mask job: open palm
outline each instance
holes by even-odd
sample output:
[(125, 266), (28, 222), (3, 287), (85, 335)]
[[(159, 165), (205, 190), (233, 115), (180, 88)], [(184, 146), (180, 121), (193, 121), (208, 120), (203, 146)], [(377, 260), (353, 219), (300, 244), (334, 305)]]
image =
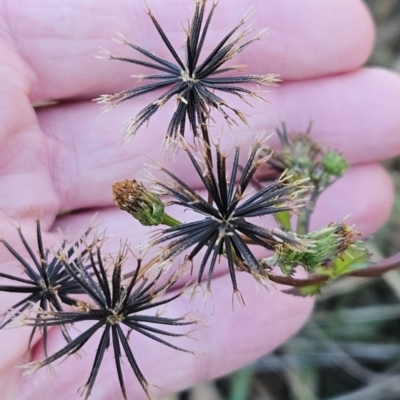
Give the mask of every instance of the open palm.
[[(32, 210), (41, 210), (45, 243), (57, 244), (58, 228), (76, 233), (85, 228), (95, 213), (110, 238), (110, 251), (115, 250), (121, 238), (128, 238), (133, 247), (148, 240), (148, 230), (113, 205), (111, 187), (117, 180), (139, 178), (149, 157), (161, 160), (190, 182), (189, 161), (180, 153), (175, 163), (159, 152), (172, 106), (166, 105), (152, 120), (148, 128), (143, 127), (129, 144), (123, 144), (121, 125), (155, 97), (151, 95), (124, 103), (107, 114), (102, 114), (92, 98), (135, 85), (130, 75), (143, 72), (131, 65), (96, 60), (98, 46), (104, 46), (115, 54), (130, 55), (129, 50), (109, 40), (116, 31), (158, 55), (168, 55), (139, 2), (131, 0), (57, 1), (22, 0), (14, 3), (3, 0), (0, 4), (0, 224), (2, 236), (17, 249), (23, 251), (15, 229), (8, 219), (19, 219), (28, 241), (34, 245), (35, 231)], [(383, 70), (359, 69), (368, 57), (373, 43), (373, 24), (360, 0), (338, 0), (334, 2), (305, 1), (247, 0), (231, 6), (229, 0), (220, 0), (205, 47), (205, 53), (253, 6), (257, 31), (268, 26), (273, 34), (248, 48), (234, 63), (247, 65), (248, 73), (280, 73), (284, 83), (263, 96), (271, 103), (253, 102), (254, 109), (237, 103), (249, 116), (250, 128), (233, 127), (233, 134), (250, 131), (249, 140), (262, 130), (269, 132), (283, 120), (292, 131), (305, 131), (310, 121), (314, 121), (312, 133), (322, 145), (340, 150), (354, 164), (344, 178), (323, 195), (312, 222), (314, 228), (350, 215), (349, 221), (365, 234), (370, 235), (383, 223), (391, 208), (392, 188), (387, 175), (377, 162), (400, 152), (399, 77)], [(230, 279), (223, 264), (213, 282), (213, 302), (215, 309), (205, 327), (198, 327), (197, 341), (185, 340), (183, 346), (204, 353), (197, 358), (165, 347), (141, 337), (130, 344), (148, 381), (160, 387), (151, 389), (154, 394), (162, 395), (226, 373), (270, 351), (288, 338), (305, 322), (312, 306), (312, 300), (283, 295), (276, 289), (255, 291), (252, 278), (238, 274), (239, 286), (247, 305), (232, 312)], [(28, 362), (27, 347), (30, 328), (0, 330), (1, 355), (1, 398), (14, 399), (75, 399), (76, 389), (87, 381), (97, 341), (89, 342), (82, 360), (74, 357), (55, 367), (58, 378), (43, 370), (30, 377), (21, 377), (22, 370), (14, 367)], [(171, 0), (150, 5), (156, 17), (178, 49), (185, 39), (181, 24), (189, 15), (190, 0)], [(121, 398), (111, 351), (103, 362), (93, 393), (95, 399)], [(179, 316), (193, 309), (204, 309), (200, 297), (191, 303), (186, 296), (170, 304), (169, 313)], [(20, 268), (5, 248), (0, 247), (1, 272), (14, 272)], [(58, 349), (65, 341), (57, 328), (49, 333), (49, 352)], [(146, 397), (136, 380), (126, 378), (128, 393), (137, 399)], [(15, 296), (1, 292), (1, 312), (17, 301)], [(41, 342), (37, 342), (29, 357), (41, 360), (44, 356)], [(54, 106), (34, 108), (35, 103), (57, 101)], [(222, 138), (228, 144), (232, 139), (229, 133)], [(132, 373), (125, 362), (126, 376)]]

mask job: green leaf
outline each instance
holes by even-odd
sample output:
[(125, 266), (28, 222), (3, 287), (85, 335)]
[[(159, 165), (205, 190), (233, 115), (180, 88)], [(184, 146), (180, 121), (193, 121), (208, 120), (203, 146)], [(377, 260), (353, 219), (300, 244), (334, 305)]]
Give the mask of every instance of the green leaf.
[(291, 220), (291, 213), (288, 211), (280, 211), (282, 212), (275, 213), (273, 214), (276, 221), (279, 225), (282, 230), (287, 231), (292, 231)]
[(309, 296), (313, 296), (321, 293), (321, 289), (322, 287), (326, 282), (322, 283), (324, 284), (318, 284), (302, 287), (298, 288), (298, 294), (301, 296), (305, 297)]
[(332, 270), (333, 274), (337, 277), (360, 268), (366, 264), (370, 257), (370, 253), (364, 248), (358, 247), (354, 245), (348, 248), (341, 256), (334, 259), (332, 263)]

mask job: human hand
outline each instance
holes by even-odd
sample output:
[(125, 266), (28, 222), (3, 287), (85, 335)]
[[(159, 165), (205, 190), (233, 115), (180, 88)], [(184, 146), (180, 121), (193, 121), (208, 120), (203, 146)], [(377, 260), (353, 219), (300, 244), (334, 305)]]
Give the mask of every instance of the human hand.
[[(30, 210), (43, 210), (42, 223), (47, 244), (57, 243), (57, 227), (77, 232), (85, 228), (96, 211), (115, 249), (121, 238), (128, 238), (133, 247), (148, 240), (148, 230), (113, 206), (111, 184), (122, 179), (140, 177), (143, 165), (150, 157), (161, 161), (190, 181), (191, 171), (185, 158), (179, 155), (175, 164), (159, 151), (173, 104), (164, 106), (128, 145), (123, 144), (119, 126), (154, 98), (152, 94), (122, 104), (108, 114), (101, 114), (91, 99), (105, 93), (111, 93), (133, 85), (130, 75), (142, 72), (133, 66), (96, 60), (97, 48), (102, 45), (116, 54), (132, 54), (109, 40), (118, 30), (132, 41), (164, 56), (165, 50), (139, 2), (123, 1), (71, 2), (57, 3), (57, 7), (30, 0), (16, 3), (2, 2), (0, 79), (1, 141), (0, 176), (2, 189), (0, 223), (3, 237), (22, 252), (21, 245), (9, 218), (21, 218), (21, 224), (30, 243), (34, 243), (35, 232)], [(291, 131), (303, 131), (314, 120), (312, 133), (321, 145), (341, 150), (353, 165), (352, 169), (321, 198), (313, 219), (313, 227), (342, 219), (351, 212), (349, 222), (366, 235), (372, 234), (388, 216), (392, 200), (391, 182), (377, 161), (395, 155), (400, 150), (398, 104), (400, 97), (400, 79), (385, 71), (371, 69), (359, 70), (371, 51), (374, 28), (361, 1), (342, 0), (323, 4), (314, 0), (281, 2), (275, 0), (242, 2), (232, 7), (227, 0), (220, 0), (204, 49), (205, 53), (240, 19), (250, 6), (255, 7), (256, 31), (268, 26), (273, 34), (251, 46), (235, 60), (235, 64), (246, 64), (248, 73), (280, 73), (284, 83), (263, 96), (271, 103), (252, 102), (254, 109), (238, 104), (249, 116), (250, 127), (233, 127), (233, 135), (250, 131), (255, 136), (261, 129), (269, 132), (283, 120)], [(184, 347), (206, 353), (198, 358), (166, 348), (145, 338), (131, 344), (143, 373), (151, 383), (160, 387), (151, 389), (154, 394), (162, 395), (226, 373), (272, 350), (294, 333), (307, 320), (313, 301), (281, 294), (278, 289), (254, 291), (255, 283), (250, 277), (238, 273), (238, 285), (247, 304), (232, 311), (230, 279), (222, 265), (212, 284), (214, 311), (204, 327), (198, 327), (197, 341), (185, 340)], [(98, 342), (94, 340), (87, 343), (82, 360), (72, 357), (55, 367), (57, 378), (42, 370), (29, 377), (21, 377), (22, 371), (13, 367), (28, 362), (26, 347), (30, 332), (29, 328), (0, 330), (2, 358), (0, 366), (3, 398), (75, 398), (77, 388), (86, 382)], [(184, 39), (181, 23), (189, 16), (190, 1), (175, 0), (167, 5), (149, 4), (173, 43), (180, 45)], [(119, 398), (120, 394), (112, 353), (108, 353), (101, 367), (92, 398)], [(191, 302), (185, 296), (169, 305), (170, 315), (180, 315), (190, 310), (205, 312), (200, 297)], [(145, 398), (143, 392), (125, 362), (128, 393), (134, 398)], [(1, 246), (2, 272), (14, 272), (19, 267), (7, 251)], [(63, 347), (64, 339), (55, 328), (49, 335), (49, 352)], [(16, 296), (1, 292), (2, 312), (16, 302)], [(39, 336), (30, 356), (35, 360), (45, 357)], [(58, 100), (56, 106), (34, 109), (31, 103)], [(232, 138), (227, 134), (222, 139), (229, 144)]]

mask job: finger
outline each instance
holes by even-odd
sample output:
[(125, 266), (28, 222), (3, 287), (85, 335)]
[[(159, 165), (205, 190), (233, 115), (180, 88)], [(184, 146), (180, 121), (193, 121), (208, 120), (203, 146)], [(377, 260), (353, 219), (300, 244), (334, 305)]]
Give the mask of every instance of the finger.
[[(120, 63), (102, 62), (94, 58), (101, 46), (125, 56), (137, 56), (132, 52), (117, 45), (109, 39), (118, 31), (137, 44), (160, 56), (171, 58), (150, 20), (146, 15), (139, 2), (120, 0), (114, 2), (90, 0), (84, 3), (77, 1), (63, 1), (55, 8), (41, 1), (24, 0), (20, 3), (2, 1), (7, 9), (0, 22), (9, 44), (15, 46), (27, 68), (31, 83), (30, 93), (32, 101), (83, 97), (91, 98), (103, 93), (114, 92), (132, 84), (129, 75), (140, 73), (140, 69)], [(253, 6), (256, 33), (268, 26), (273, 35), (251, 46), (235, 60), (235, 64), (248, 64), (248, 73), (280, 73), (283, 79), (301, 79), (353, 70), (363, 64), (370, 54), (373, 42), (373, 25), (370, 16), (361, 0), (340, 0), (323, 4), (319, 0), (289, 1), (272, 0), (264, 1), (242, 1), (232, 7), (229, 0), (220, 0), (204, 48), (204, 54), (210, 51), (240, 20), (248, 9)], [(181, 49), (185, 36), (181, 25), (191, 17), (190, 9), (195, 5), (185, 0), (176, 0), (167, 2), (150, 2), (153, 12), (183, 58)]]
[[(378, 165), (364, 165), (354, 167), (340, 180), (330, 188), (322, 195), (312, 219), (312, 229), (316, 229), (332, 222), (340, 222), (347, 216), (346, 223), (353, 226), (367, 237), (377, 230), (389, 215), (393, 198), (392, 185), (386, 172)], [(108, 239), (104, 244), (104, 254), (113, 253), (118, 249), (122, 238), (127, 238), (130, 243), (134, 254), (138, 255), (137, 246), (148, 243), (151, 239), (151, 233), (154, 229), (143, 227), (129, 215), (113, 207), (101, 210), (96, 219), (100, 231), (106, 229)], [(9, 369), (11, 365), (15, 365), (21, 357), (25, 354), (31, 328), (24, 327), (16, 329), (4, 329), (0, 331), (0, 338), (3, 343), (9, 343), (4, 350), (0, 363), (0, 371)], [(93, 211), (86, 211), (60, 216), (51, 233), (44, 236), (44, 243), (55, 250), (59, 241), (59, 227), (64, 232), (70, 231), (68, 237), (75, 238), (89, 226), (93, 224)], [(214, 296), (219, 295), (219, 290), (214, 282), (217, 276), (226, 275), (226, 285), (229, 290), (228, 298), (231, 299), (232, 285), (228, 276), (226, 263), (222, 260), (216, 267), (212, 284), (212, 292)], [(6, 273), (15, 273), (15, 260), (1, 247), (2, 271)], [(21, 298), (15, 296), (11, 296), (7, 293), (0, 293), (0, 312), (4, 312)], [(168, 211), (175, 217), (184, 222), (189, 222), (200, 218), (185, 212), (180, 207)], [(29, 235), (29, 231), (34, 232), (32, 221), (23, 221), (24, 232), (30, 244), (35, 242), (34, 234)], [(15, 246), (18, 251), (24, 254), (20, 240), (11, 236), (16, 233), (14, 229), (5, 235), (6, 239)], [(276, 225), (270, 219), (264, 218), (253, 222), (271, 228)], [(201, 253), (194, 261), (193, 277), (197, 276), (198, 268), (201, 261)], [(126, 271), (132, 271), (135, 266), (135, 261), (132, 257), (125, 267)], [(185, 275), (179, 283), (180, 287), (185, 285), (189, 277)], [(262, 257), (266, 255), (264, 251), (257, 250), (256, 256)], [(239, 288), (245, 295), (245, 290), (239, 282)], [(236, 278), (241, 279), (244, 273), (238, 273)], [(41, 338), (37, 335), (35, 342)], [(152, 256), (150, 251), (147, 260)]]
[[(371, 164), (352, 167), (342, 178), (328, 189), (319, 199), (311, 220), (311, 229), (316, 230), (331, 223), (339, 223), (343, 222), (351, 226), (365, 237), (372, 236), (386, 220), (390, 213), (393, 202), (393, 189), (391, 180), (386, 171), (378, 164)], [(96, 219), (101, 222), (100, 229), (107, 229), (108, 242), (104, 243), (109, 252), (118, 247), (121, 238), (128, 238), (134, 253), (139, 254), (139, 248), (149, 243), (158, 227), (151, 228), (142, 226), (130, 215), (115, 208), (101, 209)], [(59, 228), (64, 231), (69, 227), (74, 227), (79, 231), (83, 230), (92, 216), (92, 211), (60, 217), (53, 228), (54, 232)], [(167, 213), (184, 223), (201, 220), (202, 216), (178, 206), (167, 207)], [(273, 218), (268, 216), (261, 219), (257, 218), (250, 219), (251, 222), (269, 229), (276, 227)], [(187, 267), (193, 269), (193, 279), (197, 278), (201, 261), (206, 251), (202, 250), (195, 258), (192, 265)], [(213, 276), (217, 276), (228, 272), (226, 263), (224, 259), (216, 265)], [(250, 248), (258, 259), (267, 256), (266, 249), (255, 246)], [(173, 262), (175, 267), (184, 262), (185, 256), (189, 253), (189, 249), (180, 254)], [(147, 261), (161, 249), (158, 246), (149, 250), (146, 255)], [(183, 286), (187, 283), (188, 277), (183, 277), (179, 284)], [(199, 192), (206, 200), (207, 196), (204, 190)], [(203, 281), (207, 280), (207, 271), (203, 275)], [(135, 265), (130, 265), (129, 270), (133, 269)], [(162, 247), (168, 247), (168, 243), (165, 243)]]
[[(170, 349), (140, 335), (133, 336), (130, 342), (132, 350), (146, 378), (154, 386), (150, 389), (157, 397), (189, 387), (200, 381), (217, 377), (232, 371), (277, 347), (291, 336), (305, 321), (311, 310), (313, 300), (297, 298), (282, 294), (277, 290), (268, 291), (262, 288), (255, 290), (255, 280), (245, 276), (240, 276), (240, 285), (247, 305), (242, 307), (237, 304), (232, 312), (231, 288), (227, 284), (227, 277), (222, 277), (216, 280), (213, 301), (209, 300), (205, 308), (201, 298), (191, 303), (186, 295), (169, 304), (167, 316), (180, 316), (197, 309), (199, 315), (211, 315), (204, 323), (200, 323), (193, 334), (196, 340), (181, 338), (173, 343), (202, 354), (195, 356)], [(83, 386), (89, 374), (93, 357), (98, 345), (98, 340), (94, 339), (85, 344), (83, 360), (73, 356), (65, 361), (54, 366), (59, 377), (50, 376), (44, 368), (33, 375), (20, 380), (19, 398), (30, 399), (36, 398), (40, 394), (41, 399), (52, 399), (57, 394), (63, 393), (66, 398), (75, 394), (79, 386)], [(113, 353), (110, 348), (106, 355), (99, 372), (93, 393), (93, 398), (118, 396), (119, 390), (113, 357)], [(140, 399), (146, 398), (133, 375), (128, 362), (123, 362), (123, 369), (129, 397)], [(52, 330), (49, 339), (50, 353), (65, 345), (65, 341), (57, 330)], [(44, 354), (40, 348), (34, 354), (34, 359), (42, 359)]]
[(343, 222), (354, 227), (355, 231), (360, 231), (364, 237), (368, 237), (374, 234), (387, 219), (390, 215), (394, 199), (393, 184), (389, 175), (385, 169), (379, 164), (364, 164), (353, 167), (340, 179), (323, 193), (319, 199), (311, 221), (311, 229), (317, 229), (330, 223)]
[(38, 123), (36, 115), (26, 94), (29, 85), (22, 72), (23, 66), (19, 65), (12, 51), (5, 45), (0, 37), (0, 52), (3, 60), (14, 60), (13, 69), (0, 64), (0, 85), (1, 89), (0, 98), (0, 179), (2, 189), (0, 193), (0, 221), (11, 217), (18, 218), (30, 217), (32, 206), (36, 211), (43, 207), (53, 211), (53, 215), (57, 213), (59, 206), (58, 199), (49, 175), (46, 142)]
[[(383, 224), (390, 214), (393, 197), (393, 184), (388, 174), (383, 167), (378, 164), (365, 164), (352, 167), (345, 175), (324, 192), (318, 201), (312, 220), (312, 229), (317, 229), (332, 222), (340, 222), (346, 217), (346, 224), (353, 225), (367, 237), (371, 235)], [(121, 237), (127, 237), (134, 248), (147, 243), (150, 239), (151, 233), (155, 228), (144, 227), (129, 214), (114, 207), (100, 209), (95, 218), (103, 229), (107, 228), (107, 236), (111, 239), (117, 241), (111, 246), (115, 246)], [(70, 234), (82, 232), (93, 217), (93, 209), (59, 216), (51, 231), (73, 229)], [(197, 220), (200, 216), (177, 206), (170, 206), (165, 210), (172, 216), (185, 223)], [(198, 191), (205, 199), (207, 196), (205, 190)], [(263, 225), (264, 218), (259, 222)]]
[[(266, 104), (257, 102), (251, 111), (252, 116), (249, 120), (251, 128), (233, 127), (232, 137), (237, 138), (250, 129), (249, 140), (243, 146), (242, 156), (246, 157), (248, 146), (260, 131), (270, 132), (284, 120), (290, 132), (304, 132), (313, 120), (312, 137), (325, 148), (334, 148), (341, 152), (353, 163), (363, 163), (390, 157), (400, 152), (400, 116), (396, 108), (400, 101), (400, 80), (398, 76), (382, 70), (367, 69), (336, 77), (322, 78), (318, 80), (286, 83), (267, 95), (271, 102)], [(129, 120), (144, 104), (133, 101), (121, 105), (107, 114), (99, 115), (96, 105), (83, 103), (54, 107), (39, 111), (39, 121), (48, 139), (48, 148), (52, 162), (51, 171), (62, 209), (72, 209), (112, 205), (111, 187), (114, 182), (124, 179), (143, 178), (143, 164), (150, 162), (149, 158), (158, 160), (166, 167), (176, 172), (191, 185), (200, 183), (194, 179), (193, 168), (183, 152), (179, 153), (174, 162), (168, 157), (164, 157), (160, 149), (165, 133), (166, 122), (171, 115), (172, 104), (167, 104), (153, 118), (148, 128), (143, 127), (131, 142), (122, 146), (122, 135), (117, 132), (121, 121)], [(227, 127), (219, 119), (212, 129), (212, 137), (221, 136), (227, 150), (232, 148), (232, 138)], [(271, 139), (271, 145), (276, 145), (277, 137)]]

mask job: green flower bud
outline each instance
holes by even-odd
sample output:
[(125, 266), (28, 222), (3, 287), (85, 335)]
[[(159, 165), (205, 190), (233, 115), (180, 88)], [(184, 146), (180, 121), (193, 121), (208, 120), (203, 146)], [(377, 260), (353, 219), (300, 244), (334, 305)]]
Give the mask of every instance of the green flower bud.
[(312, 140), (308, 134), (298, 134), (293, 140), (292, 149), (293, 165), (298, 168), (302, 170), (311, 170), (314, 166), (315, 163), (318, 156), (321, 152), (321, 149), (317, 143)]
[(322, 165), (326, 171), (331, 175), (337, 176), (341, 176), (349, 167), (349, 163), (347, 161), (338, 151), (334, 150), (328, 150), (323, 156), (322, 161)]
[(350, 227), (344, 224), (332, 224), (313, 232), (298, 237), (305, 245), (303, 249), (294, 249), (284, 244), (277, 250), (277, 254), (269, 258), (264, 260), (269, 265), (277, 265), (281, 268), (282, 272), (286, 274), (299, 265), (301, 265), (308, 270), (314, 270), (319, 267), (325, 268), (325, 266), (338, 257), (340, 258), (345, 251), (354, 243), (353, 237), (357, 233)]
[(313, 248), (309, 255), (308, 260), (310, 267), (315, 267), (333, 260), (336, 256), (340, 256), (344, 252), (354, 243), (353, 236), (359, 233), (354, 231), (351, 227), (341, 223), (332, 223), (327, 226), (316, 231), (312, 232), (307, 235), (315, 243)]

